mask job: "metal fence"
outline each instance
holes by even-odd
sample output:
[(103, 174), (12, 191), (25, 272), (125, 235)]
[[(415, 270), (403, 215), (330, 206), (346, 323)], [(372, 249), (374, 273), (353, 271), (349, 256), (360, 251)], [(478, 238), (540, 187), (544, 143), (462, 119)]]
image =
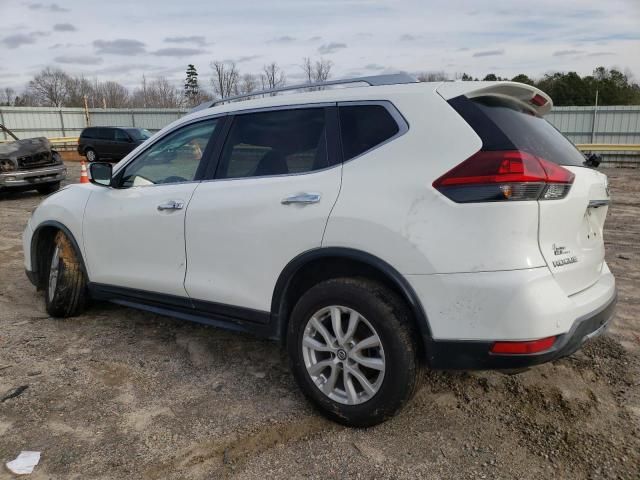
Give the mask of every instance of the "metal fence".
[[(49, 137), (78, 137), (83, 128), (89, 125), (94, 126), (116, 126), (145, 128), (153, 132), (157, 131), (184, 115), (188, 110), (180, 109), (90, 109), (86, 111), (82, 108), (19, 107), (0, 107), (0, 122), (15, 133), (20, 138), (25, 138), (42, 136)], [(0, 140), (7, 140), (11, 139), (5, 133), (3, 138), (0, 133)]]
[[(609, 106), (596, 108), (592, 106), (584, 107), (555, 107), (546, 118), (574, 143), (580, 146), (583, 151), (590, 151), (588, 146), (596, 144), (638, 146), (640, 142), (640, 106)], [(603, 150), (604, 147), (600, 147), (597, 152), (602, 154), (606, 164), (632, 164), (636, 167), (640, 166), (640, 151), (631, 149), (626, 151), (612, 150)]]
[[(86, 111), (81, 108), (9, 107), (0, 107), (0, 122), (8, 127), (20, 138), (40, 136), (53, 137), (77, 137), (85, 126), (131, 126), (145, 128), (151, 131), (157, 131), (186, 113), (187, 109), (90, 109)], [(555, 107), (546, 118), (584, 151), (596, 150), (595, 144), (627, 145), (636, 147), (628, 150), (606, 150), (601, 145), (597, 152), (603, 154), (605, 163), (640, 166), (640, 106), (609, 106), (605, 107)], [(0, 141), (11, 139), (5, 134), (0, 132)]]

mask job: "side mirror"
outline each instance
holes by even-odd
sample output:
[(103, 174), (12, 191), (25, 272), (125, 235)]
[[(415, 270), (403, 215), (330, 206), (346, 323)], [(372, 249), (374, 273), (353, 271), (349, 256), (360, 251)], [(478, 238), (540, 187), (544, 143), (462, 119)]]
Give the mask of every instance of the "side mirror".
[(592, 153), (588, 156), (587, 156), (585, 161), (583, 164), (588, 167), (594, 168), (598, 167), (602, 160), (602, 156), (594, 153)]
[(112, 175), (112, 164), (104, 162), (93, 162), (89, 164), (90, 178), (90, 182), (97, 185), (108, 187), (111, 185)]

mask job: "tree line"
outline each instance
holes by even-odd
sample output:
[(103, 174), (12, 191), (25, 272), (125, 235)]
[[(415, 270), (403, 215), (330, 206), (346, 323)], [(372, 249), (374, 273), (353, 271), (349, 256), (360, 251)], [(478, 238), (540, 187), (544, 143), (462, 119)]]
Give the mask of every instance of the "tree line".
[[(201, 85), (196, 67), (192, 64), (188, 65), (183, 86), (179, 88), (163, 76), (151, 79), (143, 75), (139, 85), (131, 90), (118, 82), (92, 80), (82, 76), (73, 76), (60, 69), (48, 67), (37, 73), (20, 94), (9, 87), (0, 92), (0, 105), (21, 106), (77, 107), (102, 108), (169, 108), (192, 107), (208, 100), (278, 88), (287, 85), (286, 73), (275, 61), (264, 65), (259, 73), (242, 73), (233, 61), (214, 61), (210, 64), (211, 72), (207, 86)], [(535, 86), (549, 94), (556, 106), (594, 105), (597, 91), (599, 105), (640, 105), (640, 86), (626, 74), (614, 69), (597, 67), (591, 75), (581, 76), (574, 72), (558, 72), (545, 74), (542, 78), (534, 79), (522, 73), (510, 79), (489, 73), (481, 81), (510, 80)], [(322, 58), (318, 59), (304, 58), (301, 65), (305, 83), (309, 84), (326, 81), (331, 77), (333, 62)], [(416, 77), (421, 81), (460, 80), (464, 81), (481, 80), (464, 73), (451, 76), (443, 71), (421, 73)]]
[[(241, 73), (234, 62), (226, 61), (214, 61), (210, 64), (211, 72), (208, 88), (201, 86), (196, 67), (192, 64), (188, 65), (183, 88), (178, 88), (164, 76), (150, 79), (143, 75), (139, 85), (132, 90), (117, 82), (92, 80), (82, 76), (73, 76), (58, 68), (46, 67), (33, 77), (28, 83), (24, 91), (18, 94), (13, 88), (4, 88), (0, 93), (0, 105), (13, 106), (81, 107), (96, 108), (169, 108), (192, 107), (208, 100), (281, 87), (287, 84), (286, 73), (275, 61), (264, 65), (259, 73)], [(333, 63), (323, 58), (318, 59), (304, 58), (301, 67), (307, 84), (325, 81), (330, 78)]]

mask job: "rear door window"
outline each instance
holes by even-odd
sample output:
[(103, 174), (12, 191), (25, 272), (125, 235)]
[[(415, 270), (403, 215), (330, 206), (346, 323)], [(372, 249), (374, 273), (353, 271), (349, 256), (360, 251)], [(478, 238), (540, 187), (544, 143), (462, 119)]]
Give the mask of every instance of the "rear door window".
[(239, 178), (293, 174), (309, 172), (329, 167), (325, 114), (325, 109), (320, 107), (270, 111), (236, 115), (228, 135), (216, 174), (216, 178)]
[(110, 128), (96, 128), (97, 132), (96, 137), (101, 140), (114, 140), (114, 129)]
[(388, 110), (383, 105), (355, 105), (351, 106), (340, 106), (339, 111), (343, 153), (344, 161), (349, 160), (380, 145), (393, 137), (400, 132), (400, 127)]

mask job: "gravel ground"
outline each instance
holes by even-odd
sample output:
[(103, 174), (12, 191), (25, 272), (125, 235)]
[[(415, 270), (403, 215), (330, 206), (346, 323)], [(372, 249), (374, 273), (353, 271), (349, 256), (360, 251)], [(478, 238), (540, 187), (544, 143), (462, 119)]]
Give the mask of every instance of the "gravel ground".
[[(384, 424), (367, 430), (347, 429), (324, 420), (309, 407), (295, 386), (283, 351), (270, 342), (107, 304), (95, 304), (81, 317), (61, 321), (47, 318), (43, 300), (24, 276), (20, 236), (27, 217), (42, 198), (34, 193), (0, 194), (0, 398), (22, 385), (27, 387), (20, 395), (0, 403), (0, 478), (12, 478), (3, 465), (24, 450), (41, 450), (42, 458), (31, 478), (119, 478), (252, 479), (270, 477), (315, 478), (640, 478), (640, 211), (640, 170), (609, 170), (614, 200), (606, 227), (607, 260), (618, 280), (619, 302), (615, 323), (608, 335), (590, 343), (574, 356), (515, 375), (492, 372), (424, 372), (420, 391), (399, 416)], [(69, 164), (74, 181), (78, 176), (78, 164)]]

